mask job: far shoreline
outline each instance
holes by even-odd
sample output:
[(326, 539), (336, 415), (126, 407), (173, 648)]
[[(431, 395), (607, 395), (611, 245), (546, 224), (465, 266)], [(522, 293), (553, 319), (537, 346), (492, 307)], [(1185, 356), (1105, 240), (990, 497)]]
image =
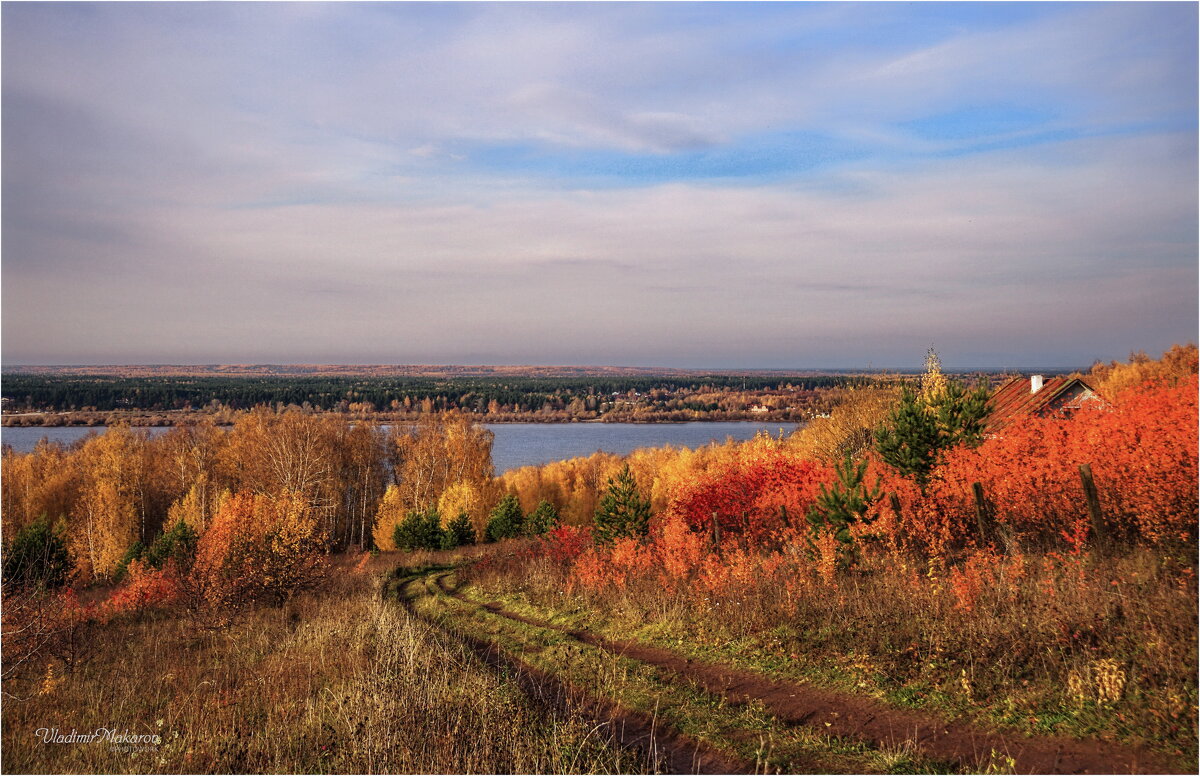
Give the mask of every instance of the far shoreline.
[[(210, 421), (220, 427), (233, 426), (235, 418), (219, 418), (207, 413), (194, 413), (184, 417), (169, 417), (165, 413), (132, 412), (123, 413), (112, 412), (22, 413), (6, 413), (0, 416), (0, 428), (106, 428), (117, 425), (127, 425), (131, 428), (183, 427), (197, 425)], [(532, 424), (541, 425), (608, 424), (649, 425), (683, 425), (693, 423), (767, 423), (796, 424), (807, 423), (817, 416), (797, 417), (787, 411), (764, 413), (722, 413), (717, 417), (711, 417), (714, 413), (694, 418), (637, 418), (633, 417), (593, 418), (548, 418), (535, 415), (505, 415), (497, 417), (478, 416), (474, 422), (485, 425)], [(385, 416), (320, 411), (312, 414), (341, 417), (348, 422), (372, 422), (382, 425), (405, 425), (419, 422), (421, 415)]]

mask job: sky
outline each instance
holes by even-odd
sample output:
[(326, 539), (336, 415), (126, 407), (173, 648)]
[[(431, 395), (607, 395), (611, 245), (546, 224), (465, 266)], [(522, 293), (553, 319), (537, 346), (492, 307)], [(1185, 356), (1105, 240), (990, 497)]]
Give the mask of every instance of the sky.
[(711, 368), (918, 368), (932, 345), (947, 369), (1083, 366), (1196, 339), (1198, 314), (1197, 3), (567, 3), (4, 3), (0, 10), (2, 105), (1, 357), (4, 364), (260, 363), (593, 364)]

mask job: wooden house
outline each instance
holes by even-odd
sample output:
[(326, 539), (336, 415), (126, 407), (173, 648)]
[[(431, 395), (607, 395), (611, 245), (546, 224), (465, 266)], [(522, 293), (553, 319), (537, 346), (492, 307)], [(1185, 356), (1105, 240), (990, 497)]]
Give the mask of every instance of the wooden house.
[(1031, 415), (1042, 416), (1059, 413), (1068, 414), (1088, 403), (1099, 403), (1102, 407), (1105, 403), (1092, 386), (1080, 378), (1066, 377), (1052, 377), (1048, 379), (1041, 375), (1033, 375), (1027, 379), (1023, 377), (1014, 378), (1000, 387), (993, 393), (988, 402), (990, 410), (985, 431), (989, 434), (995, 434), (1022, 418)]

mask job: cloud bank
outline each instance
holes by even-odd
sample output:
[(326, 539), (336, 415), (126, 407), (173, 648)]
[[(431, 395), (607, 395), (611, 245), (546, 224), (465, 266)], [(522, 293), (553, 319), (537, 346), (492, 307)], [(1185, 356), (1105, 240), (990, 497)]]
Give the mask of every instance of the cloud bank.
[(1197, 314), (1196, 6), (1184, 4), (744, 5), (554, 4), (88, 4), (6, 5), (3, 10), (3, 358), (6, 363), (254, 362), (591, 363), (719, 367), (910, 366), (934, 343), (949, 367), (1081, 365), (1195, 337)]

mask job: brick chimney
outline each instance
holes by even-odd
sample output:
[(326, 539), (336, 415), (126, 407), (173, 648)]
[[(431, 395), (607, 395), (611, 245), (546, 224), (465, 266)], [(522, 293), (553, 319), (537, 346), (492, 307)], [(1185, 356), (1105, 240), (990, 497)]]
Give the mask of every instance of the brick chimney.
[(1044, 375), (1032, 375), (1030, 379), (1030, 391), (1032, 395), (1042, 389), (1044, 381)]

